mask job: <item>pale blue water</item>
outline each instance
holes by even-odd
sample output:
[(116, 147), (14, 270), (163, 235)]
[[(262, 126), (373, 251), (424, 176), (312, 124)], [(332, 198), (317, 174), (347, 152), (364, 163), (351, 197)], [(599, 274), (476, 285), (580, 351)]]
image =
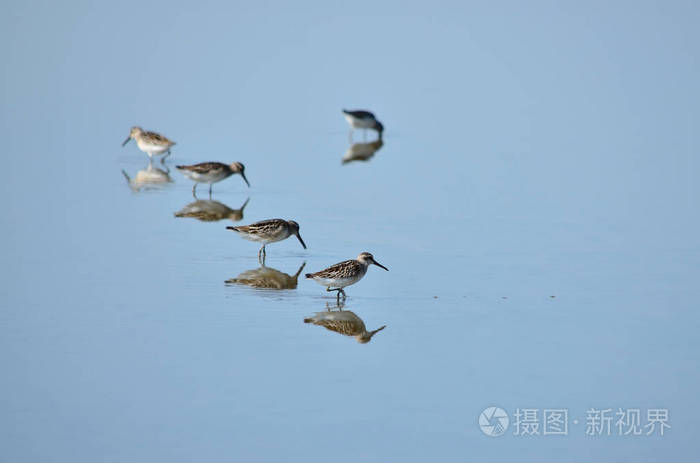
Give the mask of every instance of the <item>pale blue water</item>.
[[(442, 461), (487, 460), (552, 461), (687, 460), (698, 452), (695, 435), (699, 386), (700, 213), (698, 207), (699, 10), (693, 2), (564, 4), (544, 2), (425, 4), (359, 2), (355, 5), (303, 4), (82, 3), (30, 5), (14, 1), (0, 14), (2, 159), (4, 163), (0, 308), (0, 462), (178, 461)], [(297, 289), (271, 290), (223, 283), (257, 267), (257, 247), (224, 229), (234, 221), (205, 222), (173, 215), (192, 202), (191, 184), (173, 166), (210, 160), (244, 162), (251, 189), (237, 176), (215, 185), (213, 199), (235, 210), (246, 204), (240, 224), (276, 217), (298, 220), (308, 251), (293, 239), (269, 246), (267, 265), (285, 274), (307, 273), (370, 250), (389, 272), (373, 267), (360, 283), (348, 288), (347, 306), (371, 330), (388, 325), (367, 344), (302, 321), (335, 301), (322, 287), (300, 277)], [(668, 409), (670, 428), (661, 436), (587, 436), (586, 409), (642, 409)], [(177, 142), (169, 161), (171, 183), (135, 193), (120, 171), (134, 179), (149, 163), (133, 144), (119, 147), (133, 124), (161, 132)], [(373, 109), (387, 129), (383, 147), (368, 162), (341, 163), (349, 145), (341, 107)], [(517, 408), (568, 409), (567, 436), (515, 436), (513, 420)], [(487, 437), (478, 426), (479, 413), (498, 405), (510, 414), (511, 426), (502, 437)]]

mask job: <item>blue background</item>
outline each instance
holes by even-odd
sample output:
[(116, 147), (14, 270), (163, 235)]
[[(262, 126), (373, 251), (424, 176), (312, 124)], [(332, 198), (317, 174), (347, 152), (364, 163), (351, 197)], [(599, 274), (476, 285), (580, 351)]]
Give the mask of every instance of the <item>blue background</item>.
[[(557, 461), (686, 460), (697, 453), (700, 267), (699, 154), (700, 11), (697, 2), (184, 2), (72, 2), (4, 2), (0, 16), (0, 133), (3, 143), (0, 292), (0, 460), (13, 462), (84, 461), (374, 461), (477, 460)], [(302, 321), (334, 301), (320, 285), (300, 280), (297, 290), (274, 291), (224, 285), (224, 281), (256, 266), (257, 247), (224, 230), (232, 221), (207, 223), (172, 215), (191, 201), (191, 183), (172, 168), (172, 183), (147, 191), (131, 192), (120, 170), (133, 177), (149, 163), (133, 143), (119, 147), (133, 124), (162, 133), (177, 142), (167, 166), (205, 161), (244, 162), (251, 189), (236, 176), (214, 185), (214, 199), (236, 209), (250, 196), (241, 224), (278, 216), (299, 221), (308, 251), (292, 239), (269, 246), (267, 265), (292, 275), (303, 262), (311, 272), (369, 250), (390, 272), (371, 267), (363, 282), (348, 288), (347, 306), (371, 328), (388, 325), (367, 345)], [(486, 437), (477, 425), (480, 412), (492, 404), (506, 408), (568, 408), (569, 436)], [(586, 436), (585, 411), (591, 408), (668, 408), (671, 428), (664, 436)], [(384, 147), (369, 161), (340, 165), (348, 144), (341, 108), (372, 109), (386, 127)]]

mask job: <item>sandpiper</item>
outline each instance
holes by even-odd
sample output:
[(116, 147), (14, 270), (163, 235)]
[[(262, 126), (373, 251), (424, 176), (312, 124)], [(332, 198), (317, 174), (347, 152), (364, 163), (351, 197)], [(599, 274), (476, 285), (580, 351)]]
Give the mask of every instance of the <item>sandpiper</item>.
[(175, 143), (164, 136), (154, 132), (145, 131), (140, 127), (136, 126), (131, 128), (129, 136), (126, 139), (122, 144), (124, 147), (131, 139), (135, 139), (138, 147), (142, 151), (147, 153), (152, 160), (152, 155), (159, 155), (168, 152), (161, 160), (162, 163), (171, 153), (170, 149)]
[(259, 251), (258, 256), (259, 261), (264, 263), (266, 253), (265, 248), (267, 244), (280, 241), (285, 239), (292, 235), (296, 236), (305, 250), (306, 246), (299, 233), (299, 224), (293, 220), (274, 219), (270, 219), (251, 224), (246, 226), (228, 226), (227, 229), (235, 231), (243, 238), (249, 240), (264, 243)]
[(343, 288), (356, 283), (364, 277), (370, 264), (374, 264), (388, 271), (388, 269), (374, 260), (373, 254), (366, 252), (362, 252), (356, 260), (347, 260), (315, 273), (309, 273), (305, 275), (307, 279), (312, 279), (318, 283), (326, 287), (326, 291), (337, 291), (337, 298), (340, 299), (340, 295), (346, 296)]
[(373, 113), (363, 110), (356, 110), (350, 111), (343, 109), (342, 111), (347, 121), (351, 127), (349, 137), (352, 143), (352, 129), (371, 129), (376, 130), (380, 139), (382, 138), (384, 127), (376, 118)]
[(239, 162), (235, 162), (229, 165), (218, 162), (206, 162), (188, 166), (182, 165), (175, 167), (184, 175), (195, 182), (192, 192), (196, 198), (196, 188), (199, 183), (206, 183), (210, 184), (209, 191), (210, 197), (212, 190), (212, 184), (220, 181), (234, 174), (240, 174), (245, 182), (250, 188), (250, 185), (244, 173), (245, 168), (243, 164)]

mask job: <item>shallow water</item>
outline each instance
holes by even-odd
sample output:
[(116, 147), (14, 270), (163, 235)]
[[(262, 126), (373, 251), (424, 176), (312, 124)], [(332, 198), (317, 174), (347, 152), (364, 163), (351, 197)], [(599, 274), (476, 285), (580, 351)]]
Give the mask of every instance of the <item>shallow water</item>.
[[(599, 461), (679, 459), (697, 453), (693, 425), (697, 414), (700, 240), (698, 137), (691, 122), (698, 120), (697, 8), (676, 6), (661, 17), (639, 5), (636, 17), (609, 6), (606, 12), (536, 9), (513, 16), (487, 6), (436, 9), (430, 17), (411, 5), (397, 18), (387, 5), (358, 16), (320, 6), (307, 16), (280, 5), (277, 16), (251, 4), (242, 12), (165, 11), (169, 26), (146, 35), (143, 16), (113, 24), (116, 5), (41, 12), (30, 17), (26, 6), (13, 4), (0, 32), (21, 48), (3, 45), (8, 64), (3, 79), (4, 196), (2, 289), (0, 319), (0, 461), (292, 460), (385, 461), (496, 459)], [(369, 250), (390, 272), (372, 266), (363, 281), (349, 288), (343, 311), (354, 313), (370, 331), (387, 325), (367, 343), (304, 320), (338, 310), (335, 297), (302, 276)], [(670, 417), (665, 435), (604, 435), (586, 435), (587, 409), (641, 409), (668, 409)], [(307, 251), (293, 238), (268, 246), (266, 269), (259, 270), (256, 244), (237, 237), (225, 227), (275, 217), (297, 220)], [(355, 147), (363, 161), (346, 162), (352, 152), (340, 107), (372, 108), (387, 128), (381, 148)], [(244, 162), (251, 189), (237, 175), (214, 185), (211, 201), (201, 184), (196, 204), (189, 183), (173, 166), (211, 160)], [(568, 409), (568, 435), (532, 436), (513, 436), (516, 409)], [(137, 122), (178, 142), (165, 165), (120, 142)], [(487, 437), (478, 426), (482, 410), (501, 406), (511, 416), (510, 428), (501, 437)], [(166, 71), (128, 51), (140, 49), (170, 64)], [(370, 37), (349, 37), (359, 24), (377, 33)], [(353, 141), (372, 144), (376, 135), (357, 131)]]

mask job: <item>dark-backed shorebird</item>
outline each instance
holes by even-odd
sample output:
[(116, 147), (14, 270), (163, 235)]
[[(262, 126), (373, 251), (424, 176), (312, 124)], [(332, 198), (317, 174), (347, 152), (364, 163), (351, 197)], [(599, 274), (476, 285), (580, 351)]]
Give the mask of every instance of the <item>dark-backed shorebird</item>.
[(244, 165), (238, 161), (231, 164), (226, 164), (218, 162), (206, 162), (193, 165), (181, 165), (176, 167), (183, 175), (195, 182), (192, 195), (196, 197), (196, 188), (199, 183), (207, 183), (210, 185), (209, 190), (210, 197), (212, 190), (212, 184), (225, 179), (234, 174), (240, 174), (243, 179), (250, 188), (250, 185), (244, 173), (245, 169)]
[(264, 262), (266, 254), (265, 248), (267, 244), (275, 242), (281, 241), (293, 235), (297, 237), (304, 249), (307, 248), (299, 233), (299, 224), (293, 220), (274, 219), (270, 219), (243, 226), (229, 226), (225, 228), (236, 232), (243, 238), (252, 241), (264, 243), (258, 252), (258, 258), (260, 262)]
[(351, 128), (349, 135), (350, 140), (352, 143), (352, 129), (369, 129), (376, 130), (380, 139), (382, 138), (384, 127), (376, 118), (373, 113), (363, 110), (353, 110), (351, 111), (343, 109), (342, 111)]

